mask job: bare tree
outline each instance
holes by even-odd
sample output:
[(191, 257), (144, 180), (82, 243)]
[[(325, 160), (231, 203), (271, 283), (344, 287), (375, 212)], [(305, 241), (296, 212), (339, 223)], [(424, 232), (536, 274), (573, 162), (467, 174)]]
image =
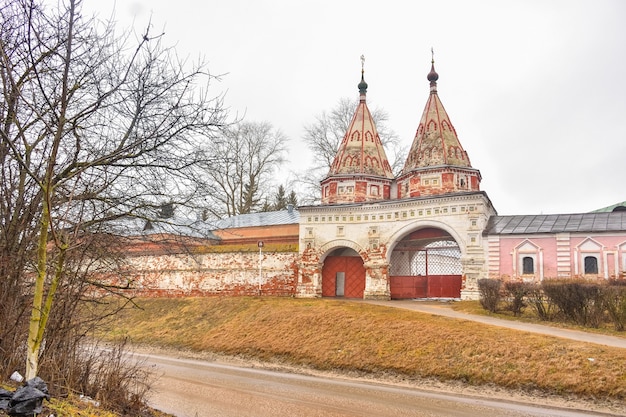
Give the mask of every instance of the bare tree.
[(69, 288), (78, 276), (82, 283), (103, 287), (107, 284), (97, 280), (107, 263), (90, 261), (84, 252), (88, 247), (95, 253), (109, 247), (105, 242), (98, 243), (93, 237), (108, 232), (113, 220), (135, 216), (148, 219), (156, 216), (163, 201), (182, 204), (191, 201), (195, 190), (195, 167), (199, 162), (196, 148), (202, 143), (211, 143), (226, 121), (221, 96), (209, 95), (210, 75), (205, 64), (180, 61), (173, 50), (162, 45), (162, 36), (145, 31), (136, 40), (128, 33), (116, 36), (110, 24), (81, 17), (79, 0), (62, 1), (57, 8), (46, 9), (39, 0), (16, 0), (1, 7), (0, 74), (2, 89), (0, 140), (0, 214), (2, 221), (0, 252), (1, 294), (23, 309), (24, 296), (32, 296), (27, 344), (26, 378), (37, 376), (47, 324), (52, 314), (55, 296)]
[[(312, 152), (313, 164), (310, 170), (304, 175), (300, 175), (300, 181), (307, 190), (304, 198), (309, 204), (320, 200), (320, 182), (328, 173), (343, 138), (346, 134), (358, 105), (358, 101), (343, 97), (331, 111), (324, 111), (317, 115), (314, 122), (305, 126), (304, 141)], [(406, 147), (401, 146), (399, 138), (395, 132), (387, 126), (388, 115), (384, 110), (377, 108), (371, 112), (391, 166), (394, 173), (399, 173), (402, 168), (407, 150)]]
[(272, 176), (275, 171), (284, 161), (284, 155), (286, 151), (286, 136), (267, 122), (242, 122), (224, 130), (221, 139), (217, 145), (205, 151), (206, 159), (211, 162), (205, 166), (199, 176), (208, 178), (204, 183), (205, 189), (203, 194), (211, 198), (208, 202), (210, 211), (215, 217), (220, 218), (249, 213), (260, 210), (267, 199), (274, 183)]

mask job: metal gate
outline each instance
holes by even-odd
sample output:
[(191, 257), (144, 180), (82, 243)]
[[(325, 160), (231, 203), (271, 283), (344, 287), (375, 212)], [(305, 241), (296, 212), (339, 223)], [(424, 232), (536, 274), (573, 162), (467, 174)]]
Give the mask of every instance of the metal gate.
[[(460, 298), (462, 267), (460, 261), (461, 252), (457, 244), (453, 239), (431, 241), (424, 246), (407, 244), (401, 245), (392, 253), (390, 269), (390, 284), (391, 298), (396, 299), (419, 298)], [(413, 243), (419, 242), (413, 239)]]

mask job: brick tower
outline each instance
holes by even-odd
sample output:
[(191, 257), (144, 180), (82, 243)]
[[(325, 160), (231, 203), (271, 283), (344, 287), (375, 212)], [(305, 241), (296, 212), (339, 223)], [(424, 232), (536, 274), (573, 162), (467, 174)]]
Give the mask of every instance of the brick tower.
[(394, 176), (387, 158), (373, 119), (366, 102), (366, 95), (368, 84), (364, 81), (363, 57), (361, 57), (362, 62), (361, 81), (358, 85), (360, 97), (359, 102), (351, 122), (338, 150), (327, 177), (321, 182), (322, 196), (322, 204), (348, 203), (356, 203), (391, 199), (391, 186)]
[(434, 58), (431, 63), (431, 70), (427, 77), (430, 84), (430, 94), (417, 129), (416, 134), (403, 169), (397, 180), (397, 198), (401, 199), (405, 198), (446, 194), (460, 192), (468, 192), (479, 191), (481, 178), (480, 172), (472, 167), (467, 153), (461, 145), (456, 132), (437, 94), (437, 81), (439, 76), (434, 69)]

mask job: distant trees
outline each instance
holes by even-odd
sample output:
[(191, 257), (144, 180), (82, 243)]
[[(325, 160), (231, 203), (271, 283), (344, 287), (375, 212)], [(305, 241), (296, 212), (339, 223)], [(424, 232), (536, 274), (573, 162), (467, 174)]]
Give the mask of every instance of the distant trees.
[[(323, 111), (315, 117), (315, 121), (304, 126), (304, 141), (312, 153), (313, 166), (301, 180), (307, 190), (304, 198), (309, 202), (315, 202), (321, 198), (320, 189), (320, 182), (328, 173), (341, 142), (348, 129), (359, 101), (346, 98), (341, 98), (335, 107), (327, 111)], [(398, 174), (402, 168), (408, 148), (402, 146), (396, 133), (387, 126), (388, 115), (384, 110), (376, 108), (371, 112), (394, 174)]]
[(199, 195), (206, 196), (207, 209), (214, 217), (221, 218), (258, 211), (263, 208), (263, 203), (270, 195), (273, 182), (273, 175), (284, 161), (287, 137), (280, 131), (267, 122), (240, 122), (223, 130), (218, 140), (202, 150), (203, 158), (207, 163), (202, 165), (198, 174), (200, 185)]
[[(212, 79), (204, 63), (180, 62), (173, 50), (162, 45), (161, 35), (154, 36), (148, 29), (134, 42), (129, 34), (115, 35), (111, 24), (83, 18), (78, 0), (69, 0), (49, 9), (39, 0), (14, 0), (0, 6), (0, 81), (2, 85), (0, 114), (0, 351), (19, 353), (21, 324), (30, 311), (27, 345), (26, 377), (31, 378), (38, 374), (39, 361), (55, 348), (54, 335), (46, 331), (49, 321), (57, 317), (68, 336), (73, 316), (59, 317), (54, 314), (55, 299), (60, 296), (66, 309), (79, 303), (87, 287), (114, 290), (98, 279), (118, 266), (111, 241), (104, 239), (113, 220), (134, 217), (152, 219), (171, 214), (169, 209), (158, 211), (163, 202), (185, 204), (196, 194), (196, 166), (211, 163), (196, 151), (202, 144), (213, 143), (227, 124), (221, 96), (210, 96), (209, 83)], [(268, 164), (256, 159), (249, 161), (254, 173), (243, 180), (241, 199), (236, 202), (238, 211), (255, 206), (263, 170), (254, 164)], [(279, 153), (276, 147), (270, 154), (263, 153), (265, 160), (277, 160)], [(29, 296), (33, 306), (26, 308), (24, 302)]]
[(291, 206), (295, 208), (298, 204), (298, 200), (297, 195), (293, 189), (287, 196), (285, 189), (285, 187), (281, 184), (274, 195), (271, 203), (267, 198), (261, 210), (263, 212), (283, 210)]

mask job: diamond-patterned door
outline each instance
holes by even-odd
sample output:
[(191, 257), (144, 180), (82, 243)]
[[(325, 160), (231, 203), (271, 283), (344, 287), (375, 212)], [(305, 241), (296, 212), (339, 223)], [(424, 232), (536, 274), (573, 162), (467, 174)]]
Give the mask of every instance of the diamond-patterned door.
[(343, 273), (343, 296), (347, 298), (363, 298), (365, 286), (365, 270), (361, 257), (345, 256), (329, 256), (325, 259), (322, 271), (322, 296), (329, 297), (341, 296), (337, 291), (337, 273)]

